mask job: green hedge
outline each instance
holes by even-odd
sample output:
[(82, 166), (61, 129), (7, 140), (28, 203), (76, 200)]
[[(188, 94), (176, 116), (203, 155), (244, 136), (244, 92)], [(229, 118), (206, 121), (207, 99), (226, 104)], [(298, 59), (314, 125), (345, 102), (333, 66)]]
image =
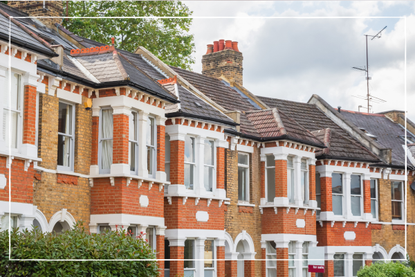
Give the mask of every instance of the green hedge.
[[(70, 230), (60, 234), (50, 233), (42, 233), (37, 229), (21, 232), (16, 229), (11, 232), (11, 260), (9, 260), (9, 231), (0, 232), (0, 276), (116, 276), (158, 276), (158, 269), (156, 261), (121, 261), (125, 259), (156, 259), (155, 255), (145, 240), (140, 236), (136, 238), (127, 235), (124, 231), (108, 232), (104, 234), (88, 234), (80, 222)], [(120, 261), (12, 261), (14, 259), (107, 259)]]
[(373, 264), (369, 266), (366, 266), (359, 270), (357, 274), (358, 277), (411, 277), (415, 277), (415, 273), (410, 266), (408, 267), (401, 263), (395, 262), (390, 262), (388, 263), (379, 263)]

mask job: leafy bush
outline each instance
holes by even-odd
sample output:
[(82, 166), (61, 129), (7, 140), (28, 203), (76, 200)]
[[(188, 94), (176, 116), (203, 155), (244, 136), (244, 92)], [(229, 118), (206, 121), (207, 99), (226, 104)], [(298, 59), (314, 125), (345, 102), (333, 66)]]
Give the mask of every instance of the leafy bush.
[(372, 264), (372, 265), (364, 267), (358, 271), (357, 276), (360, 277), (405, 277), (403, 276), (415, 277), (415, 273), (410, 266), (408, 267), (401, 263), (395, 262), (384, 263), (380, 263)]
[[(11, 232), (11, 258), (9, 261), (9, 231), (0, 232), (0, 276), (124, 276), (158, 276), (158, 269), (156, 261), (123, 261), (123, 259), (156, 259), (155, 254), (141, 235), (136, 238), (127, 235), (124, 230), (109, 232), (102, 234), (90, 234), (86, 232), (80, 221), (73, 228), (60, 234), (50, 233), (43, 233), (37, 229), (21, 232), (15, 229)], [(13, 259), (66, 259), (61, 261), (13, 261)], [(98, 259), (93, 261), (74, 261), (69, 259)], [(118, 261), (104, 261), (105, 259)]]

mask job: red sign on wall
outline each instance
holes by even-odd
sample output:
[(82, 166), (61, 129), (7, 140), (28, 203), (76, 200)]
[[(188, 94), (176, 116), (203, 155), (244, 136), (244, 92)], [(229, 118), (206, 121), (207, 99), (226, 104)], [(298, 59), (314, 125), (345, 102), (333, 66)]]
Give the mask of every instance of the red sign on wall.
[(325, 266), (323, 265), (308, 265), (308, 272), (323, 273), (325, 272)]

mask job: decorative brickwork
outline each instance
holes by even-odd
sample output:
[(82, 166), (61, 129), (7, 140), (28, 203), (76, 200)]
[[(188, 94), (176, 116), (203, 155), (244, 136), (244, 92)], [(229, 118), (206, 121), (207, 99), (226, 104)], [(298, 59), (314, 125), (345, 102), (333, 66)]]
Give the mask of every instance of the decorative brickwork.
[(62, 24), (62, 18), (47, 18), (48, 16), (53, 17), (59, 17), (63, 15), (63, 5), (62, 1), (8, 1), (8, 5), (19, 10), (27, 13), (31, 16), (36, 16), (47, 17), (45, 18), (38, 18), (38, 20), (42, 21), (45, 25), (54, 26), (55, 23)]
[[(332, 228), (331, 226), (331, 222), (325, 221), (322, 228), (318, 223), (317, 228), (317, 236), (318, 246), (331, 246), (329, 245), (338, 246), (368, 246), (370, 241), (372, 241), (372, 231), (370, 227), (366, 228), (366, 222), (358, 223), (355, 227), (353, 222), (348, 222), (343, 228), (343, 222), (335, 222)], [(355, 240), (346, 240), (344, 234), (346, 231), (350, 232), (354, 232), (356, 236)]]
[(241, 52), (238, 52), (232, 49), (225, 49), (225, 50), (204, 55), (202, 58), (202, 74), (212, 77), (217, 78), (221, 77), (223, 74), (227, 79), (232, 80), (241, 85), (243, 84), (243, 66), (242, 68), (243, 57)]
[[(316, 214), (312, 215), (312, 211), (308, 210), (304, 216), (304, 210), (300, 210), (296, 213), (295, 209), (290, 209), (287, 214), (287, 208), (278, 208), (278, 212), (276, 215), (273, 208), (264, 208), (262, 216), (262, 234), (278, 234), (282, 233), (291, 234), (295, 234), (316, 235)], [(298, 228), (296, 223), (298, 219), (305, 221), (305, 228)]]

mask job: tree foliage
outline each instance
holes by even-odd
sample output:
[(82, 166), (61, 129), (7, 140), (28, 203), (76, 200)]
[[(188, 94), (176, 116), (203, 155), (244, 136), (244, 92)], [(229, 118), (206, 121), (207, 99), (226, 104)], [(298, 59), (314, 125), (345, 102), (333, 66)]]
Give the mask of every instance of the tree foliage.
[(358, 277), (415, 277), (415, 273), (412, 268), (405, 265), (401, 263), (395, 262), (384, 263), (380, 262), (381, 263), (376, 263), (369, 266), (366, 266), (359, 270), (357, 274)]
[[(43, 233), (37, 229), (20, 232), (16, 229), (11, 232), (11, 259), (9, 261), (9, 231), (0, 232), (0, 276), (116, 276), (158, 276), (158, 269), (156, 261), (123, 261), (123, 259), (156, 259), (155, 255), (147, 243), (141, 236), (134, 238), (128, 235), (124, 231), (110, 232), (103, 234), (90, 234), (86, 232), (81, 223), (77, 223), (74, 229), (59, 234), (51, 233)], [(66, 261), (13, 261), (12, 259), (66, 259)], [(67, 259), (95, 259), (94, 261), (68, 261)], [(119, 261), (101, 261), (105, 259)]]
[[(111, 44), (111, 37), (115, 37), (115, 46), (119, 48), (130, 52), (134, 52), (138, 46), (143, 46), (167, 64), (188, 69), (194, 62), (192, 55), (194, 48), (193, 35), (188, 34), (192, 19), (188, 18), (192, 13), (187, 6), (179, 1), (64, 1), (64, 9), (68, 8), (68, 16), (80, 17), (72, 19), (63, 20), (63, 26), (72, 32), (80, 36), (106, 44)], [(154, 17), (184, 17), (182, 18), (156, 18)], [(153, 17), (151, 18), (125, 18), (127, 17)], [(105, 17), (124, 17), (115, 19)], [(80, 18), (82, 17), (100, 17), (98, 18)]]

